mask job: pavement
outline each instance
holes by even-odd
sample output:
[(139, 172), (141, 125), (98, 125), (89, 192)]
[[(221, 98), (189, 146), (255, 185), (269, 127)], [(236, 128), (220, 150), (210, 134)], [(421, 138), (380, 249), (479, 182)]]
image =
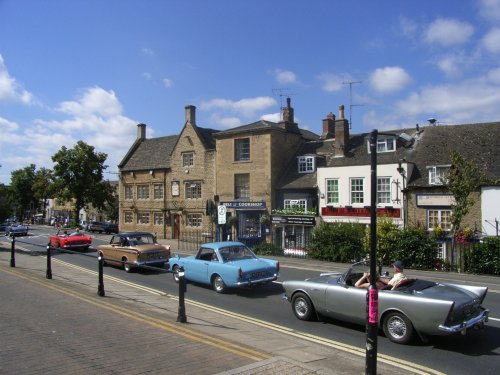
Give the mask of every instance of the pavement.
[[(96, 272), (75, 266), (61, 260), (55, 254), (52, 258), (52, 279), (46, 279), (46, 258), (42, 253), (33, 253), (18, 243), (16, 247), (15, 267), (11, 267), (10, 243), (3, 237), (0, 241), (0, 305), (2, 341), (0, 348), (0, 374), (151, 374), (170, 373), (242, 375), (259, 374), (365, 374), (365, 348), (352, 346), (316, 337), (280, 326), (231, 313), (211, 305), (206, 305), (186, 299), (186, 323), (178, 322), (179, 312), (178, 296), (167, 294), (112, 277), (105, 274), (104, 281), (105, 297), (97, 295), (98, 276)], [(377, 364), (377, 373), (382, 375), (411, 374), (439, 374), (439, 372), (405, 361), (379, 354)], [(318, 267), (313, 261), (309, 261), (309, 266)]]

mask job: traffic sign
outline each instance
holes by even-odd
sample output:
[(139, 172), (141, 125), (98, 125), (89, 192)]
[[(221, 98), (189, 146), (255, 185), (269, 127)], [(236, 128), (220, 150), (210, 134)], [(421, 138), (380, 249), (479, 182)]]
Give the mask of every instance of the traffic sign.
[(222, 205), (218, 205), (217, 209), (218, 215), (218, 223), (219, 225), (224, 224), (226, 224), (226, 210), (227, 212), (226, 206)]

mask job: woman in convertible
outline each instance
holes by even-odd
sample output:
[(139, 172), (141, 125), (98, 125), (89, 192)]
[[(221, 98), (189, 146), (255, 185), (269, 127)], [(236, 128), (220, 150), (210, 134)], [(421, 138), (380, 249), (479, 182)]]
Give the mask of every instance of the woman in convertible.
[[(371, 283), (370, 278), (370, 273), (368, 272), (364, 272), (363, 276), (355, 283), (355, 287), (368, 289)], [(378, 289), (380, 289), (386, 286), (386, 285), (381, 279), (377, 272), (376, 279), (376, 284)]]

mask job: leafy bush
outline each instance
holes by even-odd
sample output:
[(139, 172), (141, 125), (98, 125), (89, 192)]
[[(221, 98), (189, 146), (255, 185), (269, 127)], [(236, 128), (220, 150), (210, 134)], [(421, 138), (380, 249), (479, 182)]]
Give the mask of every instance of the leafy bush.
[(424, 229), (420, 227), (410, 227), (398, 231), (394, 244), (394, 249), (392, 258), (393, 260), (398, 259), (403, 261), (406, 267), (420, 269), (434, 269), (437, 253), (437, 244), (434, 238), (430, 237)]
[(313, 230), (308, 249), (308, 255), (311, 259), (315, 259), (338, 262), (351, 262), (361, 260), (365, 254), (363, 249), (364, 225), (353, 223), (322, 223)]
[(476, 273), (500, 275), (500, 237), (486, 237), (482, 243), (477, 242), (473, 243), (465, 248), (464, 257), (464, 271), (470, 273)]
[(284, 250), (280, 247), (276, 245), (271, 243), (261, 242), (253, 247), (252, 249), (255, 254), (267, 256), (271, 255), (274, 256), (283, 256), (284, 254)]

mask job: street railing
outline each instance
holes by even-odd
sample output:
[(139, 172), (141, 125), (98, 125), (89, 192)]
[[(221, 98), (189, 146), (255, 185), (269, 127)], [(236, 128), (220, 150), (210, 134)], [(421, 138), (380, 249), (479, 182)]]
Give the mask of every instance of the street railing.
[[(98, 285), (97, 292), (98, 296), (105, 297), (104, 278), (104, 263), (107, 261), (112, 261), (116, 263), (127, 264), (134, 266), (135, 268), (153, 270), (157, 272), (169, 273), (173, 273), (177, 271), (168, 270), (144, 265), (139, 265), (125, 261), (105, 258), (104, 256), (100, 255), (97, 256), (72, 250), (52, 247), (50, 243), (45, 246), (46, 252), (46, 259), (47, 263), (46, 268), (46, 279), (52, 279), (52, 252), (55, 251), (62, 253), (67, 253), (76, 254), (81, 256), (85, 256), (97, 259), (98, 267)], [(187, 321), (184, 295), (187, 290), (187, 283), (185, 278), (184, 269), (181, 268), (178, 272), (179, 288), (179, 303), (177, 321), (185, 324)], [(16, 251), (16, 242), (22, 243), (37, 247), (45, 247), (42, 245), (17, 240), (14, 235), (11, 239), (11, 250), (10, 267), (16, 267), (16, 261), (15, 257)]]

